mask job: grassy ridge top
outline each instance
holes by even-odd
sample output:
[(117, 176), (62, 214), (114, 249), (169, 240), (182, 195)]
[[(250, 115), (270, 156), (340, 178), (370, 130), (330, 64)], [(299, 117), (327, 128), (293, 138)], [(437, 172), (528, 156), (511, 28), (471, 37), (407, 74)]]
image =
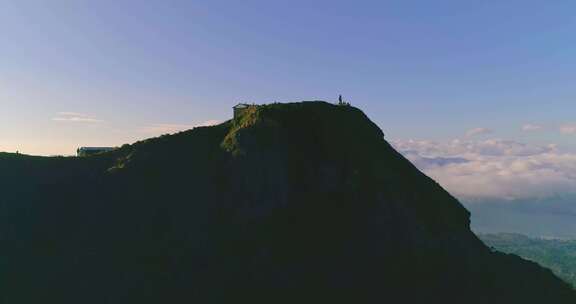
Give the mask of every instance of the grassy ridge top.
[[(334, 124), (346, 123), (346, 127), (353, 128), (358, 125), (349, 119), (363, 120), (368, 119), (361, 110), (351, 106), (336, 105), (323, 101), (304, 101), (300, 102), (263, 104), (259, 105), (250, 105), (243, 115), (236, 119), (232, 119), (216, 126), (200, 127), (170, 135), (167, 134), (138, 141), (132, 144), (126, 144), (116, 150), (89, 156), (81, 158), (98, 158), (103, 159), (124, 157), (134, 150), (146, 148), (152, 145), (161, 145), (170, 140), (180, 141), (189, 136), (193, 137), (196, 132), (211, 128), (226, 128), (229, 129), (222, 142), (222, 147), (229, 151), (233, 151), (236, 145), (236, 134), (243, 129), (248, 129), (260, 123), (275, 125), (282, 121), (292, 120), (304, 124), (306, 128), (314, 128), (313, 124), (326, 124), (330, 121), (338, 121)], [(49, 161), (54, 160), (73, 160), (79, 158), (60, 156), (39, 156), (5, 152), (0, 152), (0, 161), (21, 160)], [(333, 132), (339, 132), (336, 128)]]
[[(378, 138), (383, 136), (381, 130), (367, 118), (361, 110), (351, 106), (336, 105), (322, 101), (306, 101), (294, 103), (277, 103), (262, 105), (250, 105), (238, 118), (231, 120), (231, 127), (222, 144), (223, 149), (236, 154), (242, 152), (237, 137), (243, 132), (257, 132), (256, 136), (266, 137), (275, 135), (279, 136), (292, 137), (286, 139), (309, 136), (312, 131), (319, 130), (323, 133), (316, 135), (330, 138), (336, 136), (342, 137), (342, 142), (350, 138), (346, 136), (353, 133), (364, 136), (376, 135)], [(270, 130), (291, 129), (291, 133), (266, 134), (266, 129)]]

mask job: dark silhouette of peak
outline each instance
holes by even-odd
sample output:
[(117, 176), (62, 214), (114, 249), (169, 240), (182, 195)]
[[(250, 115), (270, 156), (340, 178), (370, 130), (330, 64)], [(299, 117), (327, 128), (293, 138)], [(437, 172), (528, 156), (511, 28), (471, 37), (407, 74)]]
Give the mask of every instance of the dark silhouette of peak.
[(355, 107), (318, 102), (303, 102), (286, 104), (248, 105), (235, 109), (235, 118), (216, 126), (199, 128), (143, 141), (105, 153), (81, 158), (52, 158), (0, 157), (0, 180), (3, 186), (0, 209), (0, 240), (3, 244), (0, 293), (5, 303), (32, 303), (42, 301), (57, 303), (219, 303), (241, 302), (272, 303), (284, 302), (321, 303), (338, 302), (359, 303), (406, 302), (483, 303), (487, 301), (515, 303), (573, 303), (576, 297), (571, 289), (547, 270), (515, 256), (492, 252), (469, 230), (469, 213), (459, 202), (432, 180), (419, 171), (387, 143), (381, 130)]

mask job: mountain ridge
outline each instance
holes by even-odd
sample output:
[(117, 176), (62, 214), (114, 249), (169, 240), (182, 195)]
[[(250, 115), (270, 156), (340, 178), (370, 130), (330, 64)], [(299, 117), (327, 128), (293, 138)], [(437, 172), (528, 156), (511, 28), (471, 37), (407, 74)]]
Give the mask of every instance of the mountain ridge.
[(217, 302), (244, 299), (260, 302), (314, 299), (370, 303), (402, 298), (408, 303), (438, 298), (448, 303), (479, 303), (490, 300), (567, 303), (576, 299), (573, 291), (549, 271), (510, 255), (493, 252), (470, 231), (470, 214), (459, 202), (435, 182), (417, 169), (385, 141), (383, 132), (359, 109), (322, 102), (255, 105), (241, 116), (213, 127), (204, 127), (123, 146), (114, 151), (84, 158), (38, 158), (18, 157), (16, 161), (0, 159), (0, 165), (10, 169), (0, 172), (4, 195), (0, 202), (2, 242), (8, 250), (2, 255), (8, 266), (0, 275), (8, 282), (0, 287), (5, 304), (47, 299), (63, 303), (157, 303), (166, 300), (176, 303), (198, 300)]

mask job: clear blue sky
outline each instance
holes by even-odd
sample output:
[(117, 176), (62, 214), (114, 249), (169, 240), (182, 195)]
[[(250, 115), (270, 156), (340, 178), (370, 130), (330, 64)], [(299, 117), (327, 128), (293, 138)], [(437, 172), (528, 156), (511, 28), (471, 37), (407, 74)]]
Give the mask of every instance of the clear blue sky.
[[(511, 0), (465, 1), (461, 0), (333, 1), (145, 1), (0, 0), (0, 150), (19, 151), (35, 154), (70, 154), (79, 145), (116, 145), (213, 120), (225, 120), (231, 116), (231, 106), (238, 101), (263, 102), (323, 99), (335, 100), (340, 93), (353, 104), (363, 109), (391, 138), (448, 139), (460, 137), (471, 128), (487, 128), (494, 130), (493, 136), (535, 143), (555, 143), (575, 149), (576, 134), (561, 134), (559, 127), (576, 123), (576, 2), (567, 0), (549, 1)], [(543, 126), (539, 132), (522, 132), (521, 127), (528, 123)]]

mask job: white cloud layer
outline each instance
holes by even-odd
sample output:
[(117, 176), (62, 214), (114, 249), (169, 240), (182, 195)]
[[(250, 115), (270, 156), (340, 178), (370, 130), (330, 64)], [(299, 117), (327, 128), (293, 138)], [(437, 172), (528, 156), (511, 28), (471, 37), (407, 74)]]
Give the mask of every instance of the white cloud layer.
[(97, 119), (87, 114), (74, 112), (58, 112), (56, 117), (55, 117), (51, 120), (55, 121), (64, 122), (89, 123), (100, 123), (105, 121), (98, 119)]
[(522, 130), (527, 132), (536, 131), (542, 130), (544, 128), (540, 125), (534, 124), (526, 124), (522, 126)]
[(486, 199), (522, 199), (551, 197), (557, 195), (576, 194), (576, 154), (560, 152), (555, 145), (542, 146), (530, 145), (508, 140), (494, 139), (487, 140), (455, 140), (448, 142), (420, 141), (412, 140), (392, 142), (394, 146), (418, 167), (445, 187), (450, 192), (461, 199), (471, 201)]
[(218, 120), (209, 120), (198, 124), (169, 124), (165, 123), (157, 124), (151, 124), (141, 128), (140, 132), (146, 133), (150, 135), (155, 135), (170, 134), (191, 129), (198, 127), (213, 126), (222, 122)]
[(487, 128), (483, 128), (479, 127), (480, 128), (475, 128), (467, 131), (466, 133), (466, 137), (473, 137), (479, 135), (489, 134), (493, 131)]
[(576, 134), (576, 123), (567, 123), (569, 124), (565, 124), (560, 127), (560, 132), (564, 134)]

